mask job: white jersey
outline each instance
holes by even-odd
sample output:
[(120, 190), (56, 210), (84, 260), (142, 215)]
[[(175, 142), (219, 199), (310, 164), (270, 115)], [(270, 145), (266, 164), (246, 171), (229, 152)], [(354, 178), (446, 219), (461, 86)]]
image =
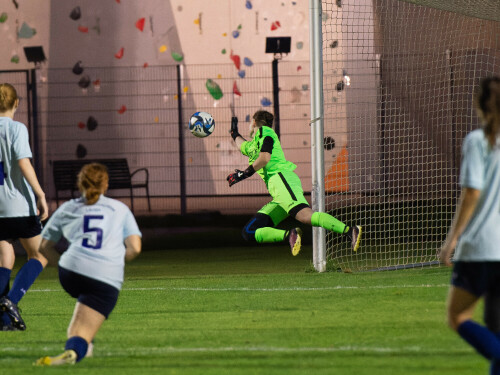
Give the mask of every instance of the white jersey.
[(34, 216), (37, 214), (35, 197), (31, 187), (25, 179), (18, 164), (18, 160), (32, 157), (31, 150), (29, 144), (28, 132), (25, 125), (8, 117), (0, 117), (0, 217), (21, 217)]
[(461, 261), (500, 261), (500, 141), (493, 149), (489, 144), (483, 130), (479, 129), (468, 134), (463, 143), (460, 183), (463, 188), (473, 188), (481, 191), (477, 205), (467, 226), (460, 238), (455, 253), (454, 259)]
[(126, 205), (117, 200), (102, 196), (94, 205), (86, 205), (82, 198), (70, 200), (61, 205), (51, 217), (42, 232), (42, 237), (48, 240), (56, 242), (63, 236), (69, 241), (69, 247), (62, 255), (59, 261), (59, 265), (66, 269), (109, 284), (120, 290), (122, 285), (124, 276), (125, 250), (124, 240), (131, 235), (142, 235), (132, 213)]

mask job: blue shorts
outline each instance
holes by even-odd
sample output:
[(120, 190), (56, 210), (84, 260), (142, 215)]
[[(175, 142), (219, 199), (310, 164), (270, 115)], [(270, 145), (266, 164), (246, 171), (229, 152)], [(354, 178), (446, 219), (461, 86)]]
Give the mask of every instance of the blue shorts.
[(500, 296), (500, 262), (489, 261), (471, 262), (458, 261), (454, 263), (454, 265), (451, 280), (451, 284), (456, 287), (463, 289), (479, 297), (487, 294), (491, 296)]
[(64, 290), (74, 298), (77, 298), (79, 302), (95, 310), (103, 315), (107, 318), (114, 308), (117, 302), (119, 290), (112, 286), (103, 282), (88, 277), (63, 268), (59, 266), (59, 278)]
[(38, 216), (28, 216), (24, 217), (16, 217), (0, 218), (0, 240), (16, 240), (20, 238), (31, 238), (41, 234), (42, 226)]

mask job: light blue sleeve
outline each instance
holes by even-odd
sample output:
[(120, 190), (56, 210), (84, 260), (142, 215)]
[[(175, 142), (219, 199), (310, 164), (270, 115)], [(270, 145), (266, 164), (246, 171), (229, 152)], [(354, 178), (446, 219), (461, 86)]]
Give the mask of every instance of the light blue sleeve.
[(16, 122), (16, 131), (17, 129), (16, 135), (14, 140), (13, 138), (13, 146), (12, 144), (13, 152), (13, 159), (18, 160), (26, 158), (31, 158), (32, 154), (29, 143), (29, 138), (27, 128), (22, 123)]
[(140, 231), (137, 223), (135, 219), (135, 218), (130, 210), (128, 210), (126, 214), (126, 215), (123, 228), (123, 238), (125, 239), (131, 235), (138, 235), (142, 238), (142, 234)]
[(464, 188), (471, 188), (479, 190), (482, 190), (484, 186), (484, 155), (485, 149), (482, 141), (475, 133), (470, 133), (465, 139), (462, 148), (462, 155), (460, 179), (460, 185)]
[(55, 211), (46, 224), (43, 229), (41, 234), (43, 238), (57, 243), (62, 236), (62, 231), (60, 227), (60, 222), (59, 218), (61, 210), (64, 207), (62, 206)]

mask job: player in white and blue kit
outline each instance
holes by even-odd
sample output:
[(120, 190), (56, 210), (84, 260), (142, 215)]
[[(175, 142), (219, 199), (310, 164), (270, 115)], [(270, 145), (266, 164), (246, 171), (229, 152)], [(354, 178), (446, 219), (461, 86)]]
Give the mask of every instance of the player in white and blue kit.
[[(59, 264), (59, 276), (61, 284), (68, 294), (78, 299), (68, 331), (68, 337), (63, 354), (53, 357), (42, 357), (35, 364), (42, 365), (74, 364), (84, 358), (91, 342), (104, 321), (115, 307), (123, 283), (125, 260), (133, 260), (141, 252), (141, 234), (133, 214), (122, 202), (103, 196), (108, 187), (108, 174), (105, 166), (97, 163), (84, 165), (78, 176), (78, 185), (83, 197), (69, 201), (61, 205), (51, 217), (43, 230), (40, 251), (46, 256), (50, 264)], [(62, 236), (70, 242), (68, 248), (60, 257), (54, 246)]]
[[(0, 329), (4, 331), (9, 330), (25, 330), (26, 326), (19, 313), (17, 305), (48, 262), (38, 251), (41, 238), (40, 234), (42, 229), (40, 220), (45, 220), (48, 215), (48, 209), (44, 193), (38, 181), (30, 160), (32, 153), (29, 145), (28, 132), (25, 125), (12, 119), (20, 103), (15, 89), (11, 84), (3, 83), (0, 87), (0, 312)], [(28, 255), (28, 260), (18, 272), (10, 289), (9, 282), (15, 259), (15, 255), (12, 241), (19, 239)]]
[[(491, 361), (490, 374), (500, 374), (500, 78), (493, 77), (481, 80), (479, 91), (476, 96), (476, 108), (483, 123), (483, 127), (468, 134), (463, 143), (460, 183), (462, 187), (460, 202), (447, 238), (440, 251), (440, 260), (447, 265), (451, 265), (450, 258), (454, 251), (454, 264), (448, 301), (448, 320), (450, 327), (487, 359)], [(478, 301), (483, 297), (485, 304), (484, 313), (485, 327), (471, 320)]]

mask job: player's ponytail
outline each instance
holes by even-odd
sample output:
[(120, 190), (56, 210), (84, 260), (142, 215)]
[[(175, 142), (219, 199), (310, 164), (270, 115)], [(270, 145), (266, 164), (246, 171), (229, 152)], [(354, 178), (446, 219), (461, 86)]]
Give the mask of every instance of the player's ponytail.
[(96, 203), (101, 195), (104, 194), (108, 187), (109, 176), (108, 175), (107, 169), (104, 165), (97, 163), (91, 163), (84, 166), (78, 174), (78, 187), (84, 198), (86, 204), (91, 205)]
[(479, 115), (484, 122), (483, 129), (489, 142), (492, 147), (496, 145), (498, 136), (500, 135), (500, 78), (495, 76), (493, 77), (489, 77), (481, 80), (478, 92), (475, 97), (475, 102)]
[(15, 104), (18, 99), (17, 93), (15, 89), (11, 84), (7, 83), (0, 83), (0, 113), (6, 112), (11, 110), (14, 108)]

